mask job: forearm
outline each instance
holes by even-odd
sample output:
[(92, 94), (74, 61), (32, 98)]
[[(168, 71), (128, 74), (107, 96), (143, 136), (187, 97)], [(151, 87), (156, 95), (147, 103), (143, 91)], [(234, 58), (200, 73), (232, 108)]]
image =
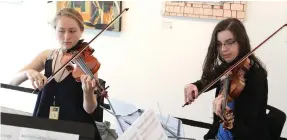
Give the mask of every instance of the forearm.
[(12, 79), (9, 84), (14, 86), (18, 86), (19, 85), (28, 79), (26, 75), (25, 71), (21, 71), (17, 73), (12, 77)]
[(95, 94), (91, 93), (84, 93), (83, 96), (83, 100), (84, 98), (83, 103), (83, 107), (86, 112), (90, 114), (92, 114), (96, 108), (97, 106), (97, 100)]

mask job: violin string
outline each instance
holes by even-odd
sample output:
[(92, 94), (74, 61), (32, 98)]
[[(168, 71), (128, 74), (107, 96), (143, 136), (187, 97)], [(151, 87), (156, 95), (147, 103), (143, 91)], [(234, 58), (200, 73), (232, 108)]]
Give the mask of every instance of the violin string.
[(82, 58), (79, 58), (80, 65), (81, 65), (87, 75), (88, 74), (93, 80), (94, 76), (93, 73), (92, 73)]
[[(80, 67), (81, 67), (85, 74), (89, 74), (88, 75), (92, 77), (90, 78), (94, 78), (94, 77), (92, 73), (89, 69), (88, 67), (82, 58), (83, 57), (78, 57), (80, 58), (76, 59), (77, 62)], [(96, 85), (98, 85), (97, 83)]]
[[(80, 57), (76, 59), (77, 62), (86, 74), (89, 74), (93, 79), (94, 77), (94, 76), (92, 72), (91, 72), (89, 68), (84, 61), (83, 58)], [(106, 90), (100, 85), (100, 84), (97, 79), (95, 79), (96, 83), (96, 85), (100, 90), (101, 93)], [(114, 114), (116, 114), (116, 113), (109, 99), (106, 95), (103, 95), (107, 100), (110, 106), (110, 107)], [(124, 133), (124, 131), (123, 126), (121, 124), (117, 116), (116, 118), (117, 120), (120, 125), (121, 128)], [(100, 96), (102, 95), (97, 95)]]
[(84, 73), (89, 75), (89, 77), (90, 75), (92, 79), (93, 78), (92, 74), (93, 75), (92, 73), (87, 66), (83, 60), (83, 59), (84, 58), (80, 57), (77, 59), (80, 66), (84, 72)]
[[(77, 59), (78, 62), (80, 66), (86, 74), (90, 75), (92, 79), (93, 77), (94, 79), (94, 76), (92, 72), (91, 72), (86, 64), (82, 58), (81, 57)], [(102, 86), (101, 88), (101, 86), (97, 81), (96, 79), (96, 84), (98, 87), (98, 89), (99, 87), (102, 92), (104, 90)]]
[[(111, 108), (115, 115), (116, 113), (107, 95), (107, 93), (105, 93), (105, 89), (101, 86), (97, 79), (95, 79), (96, 85), (99, 89), (101, 94), (97, 95), (100, 96), (102, 96), (106, 98), (109, 103)], [(82, 58), (81, 57), (76, 60), (79, 64), (81, 68), (85, 71), (86, 74), (89, 74), (93, 79), (94, 77), (94, 75), (93, 74), (88, 67)], [(122, 131), (123, 129), (121, 125)], [(118, 118), (117, 119), (119, 122)]]
[(225, 79), (224, 82), (224, 87), (222, 87), (223, 89), (223, 101), (221, 113), (221, 116), (224, 117), (224, 114), (226, 106), (226, 99), (227, 93), (228, 92), (227, 89), (228, 84), (227, 86), (227, 81), (225, 81), (229, 79)]

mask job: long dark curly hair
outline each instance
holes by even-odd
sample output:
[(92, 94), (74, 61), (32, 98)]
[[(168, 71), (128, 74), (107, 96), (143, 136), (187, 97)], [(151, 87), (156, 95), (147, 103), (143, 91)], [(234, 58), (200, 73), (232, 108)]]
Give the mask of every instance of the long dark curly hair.
[[(237, 60), (241, 59), (243, 57), (251, 51), (251, 47), (248, 35), (244, 26), (241, 21), (235, 18), (228, 18), (223, 20), (218, 23), (213, 31), (211, 39), (206, 57), (204, 61), (203, 69), (203, 73), (202, 74), (201, 79), (204, 84), (209, 84), (206, 82), (210, 82), (213, 80), (218, 76), (220, 65), (226, 63), (220, 56), (217, 47), (218, 46), (217, 42), (217, 37), (218, 33), (225, 30), (229, 30), (233, 35), (235, 40), (238, 42), (239, 46), (239, 54), (233, 63)], [(266, 74), (267, 74), (267, 72), (260, 60), (253, 54), (248, 57), (251, 59), (258, 65), (263, 68)]]

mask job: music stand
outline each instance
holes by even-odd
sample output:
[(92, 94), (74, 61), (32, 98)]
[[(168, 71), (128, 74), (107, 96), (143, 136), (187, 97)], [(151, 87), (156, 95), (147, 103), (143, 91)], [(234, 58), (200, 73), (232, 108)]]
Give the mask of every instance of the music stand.
[[(91, 124), (76, 122), (60, 120), (52, 120), (45, 118), (36, 117), (32, 117), (32, 112), (34, 104), (33, 102), (28, 105), (29, 106), (23, 107), (13, 106), (12, 103), (8, 102), (3, 102), (2, 104), (1, 102), (1, 107), (9, 107), (12, 109), (20, 110), (26, 112), (25, 114), (29, 114), (29, 116), (21, 114), (13, 114), (1, 112), (1, 124), (6, 125), (16, 126), (23, 127), (33, 128), (47, 130), (61, 132), (76, 134), (80, 134), (80, 140), (94, 140), (97, 132), (94, 124)], [(20, 87), (21, 86), (14, 86), (7, 84), (0, 83), (1, 90), (8, 89), (7, 91), (8, 93), (12, 91), (12, 90), (16, 91), (14, 95), (22, 95), (18, 93), (26, 92), (29, 94), (32, 89)], [(29, 98), (29, 99), (33, 99), (37, 96), (30, 94)]]
[(1, 125), (5, 125), (12, 126), (30, 128), (36, 129), (43, 130), (58, 132), (73, 134), (75, 134), (79, 135), (79, 140), (94, 140), (95, 138), (95, 129), (93, 125), (92, 124), (75, 122), (58, 120), (54, 120), (29, 116), (22, 115), (12, 114), (1, 112)]
[[(116, 118), (119, 125), (122, 131), (123, 134), (125, 130), (132, 125), (132, 124), (137, 118), (141, 116), (141, 114), (145, 111), (142, 109), (135, 109), (137, 110), (129, 114), (124, 115), (120, 115), (110, 111), (109, 110), (102, 107), (102, 108), (110, 114), (114, 116)], [(169, 138), (171, 139), (182, 140), (184, 139), (189, 140), (196, 140), (191, 138), (182, 137), (183, 133), (184, 132), (180, 129), (182, 125), (181, 121), (179, 119), (175, 119), (174, 117), (174, 121), (177, 120), (177, 125), (175, 129), (173, 126), (173, 130), (170, 129), (167, 124), (163, 124), (164, 120), (162, 115), (158, 115), (158, 117), (161, 121), (161, 124)], [(129, 108), (133, 108), (131, 107), (123, 107), (123, 106), (121, 107), (126, 109)], [(118, 104), (115, 106), (119, 107), (120, 105)], [(111, 103), (112, 102), (110, 100), (109, 103)], [(175, 130), (176, 130), (176, 132), (172, 131)], [(111, 104), (109, 105), (112, 106)]]

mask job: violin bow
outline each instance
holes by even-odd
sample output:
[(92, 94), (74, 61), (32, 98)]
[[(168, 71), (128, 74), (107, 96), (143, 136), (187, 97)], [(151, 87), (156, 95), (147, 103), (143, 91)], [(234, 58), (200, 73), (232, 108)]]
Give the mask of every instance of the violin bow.
[[(103, 29), (92, 39), (84, 46), (82, 50), (76, 53), (75, 54), (72, 58), (59, 68), (53, 75), (48, 78), (46, 84), (45, 83), (43, 87), (45, 87), (54, 77), (57, 73), (58, 73), (72, 61), (77, 57), (87, 48), (88, 48), (90, 43), (91, 43), (100, 35), (106, 30), (119, 18), (123, 15), (123, 13), (129, 10), (129, 8), (125, 8), (122, 12), (121, 10), (121, 13), (116, 17)], [(33, 93), (38, 89), (36, 89), (31, 93)], [(43, 88), (40, 90), (39, 90), (40, 92)]]
[[(198, 93), (198, 96), (205, 92), (205, 91), (211, 87), (217, 82), (226, 74), (228, 73), (236, 67), (241, 63), (247, 58), (251, 55), (252, 55), (255, 50), (256, 50), (272, 37), (276, 34), (282, 29), (287, 26), (287, 23), (283, 25), (267, 38), (251, 51), (243, 57), (236, 63), (230, 67), (218, 77), (213, 81), (209, 84), (203, 89)], [(189, 104), (187, 101), (182, 107), (183, 107)]]

